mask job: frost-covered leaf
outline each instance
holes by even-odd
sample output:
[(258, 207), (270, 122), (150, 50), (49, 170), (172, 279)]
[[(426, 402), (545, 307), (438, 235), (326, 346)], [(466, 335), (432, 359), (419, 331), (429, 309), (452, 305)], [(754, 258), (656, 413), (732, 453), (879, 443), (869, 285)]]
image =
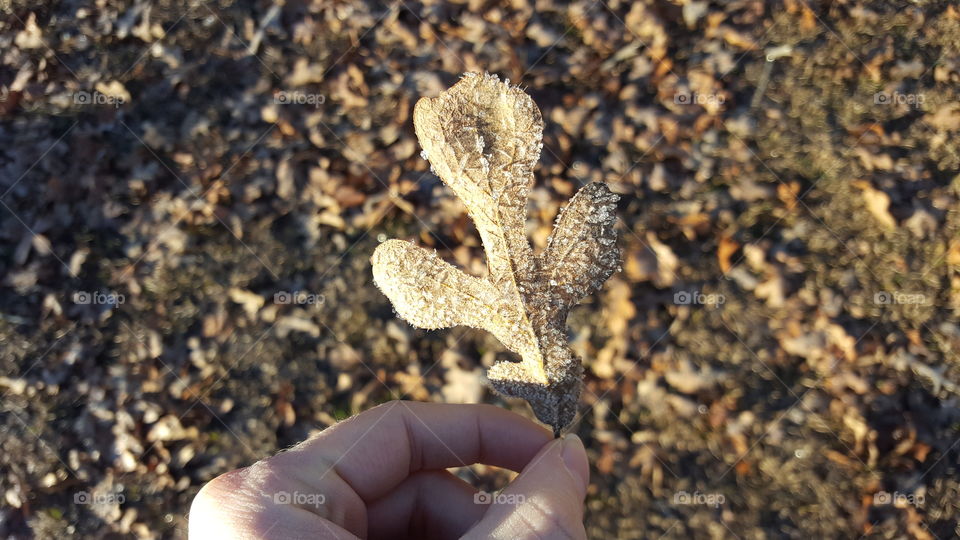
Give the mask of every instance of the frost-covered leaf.
[(415, 107), (414, 120), (417, 136), (436, 174), (451, 187), (467, 208), (476, 225), (484, 244), (491, 273), (497, 281), (516, 279), (515, 272), (530, 272), (532, 258), (524, 227), (529, 190), (534, 180), (533, 169), (539, 157), (543, 126), (540, 112), (529, 96), (519, 89), (499, 81), (495, 76), (466, 73), (460, 82), (436, 98), (421, 99)]
[(522, 321), (515, 304), (505, 303), (503, 296), (489, 281), (469, 275), (439, 258), (436, 253), (400, 240), (388, 240), (377, 248), (372, 258), (375, 283), (391, 301), (400, 317), (422, 329), (439, 329), (462, 325), (486, 330), (494, 334), (505, 346), (515, 351), (536, 348), (533, 338), (513, 331)]
[(440, 329), (460, 325), (482, 327), (479, 321), (497, 314), (498, 295), (495, 290), (487, 281), (468, 275), (439, 258), (436, 253), (401, 240), (388, 240), (378, 247), (372, 258), (375, 283), (392, 302), (400, 316), (415, 326), (426, 329)]
[(580, 189), (559, 216), (546, 248), (539, 260), (543, 278), (548, 283), (550, 291), (564, 307), (569, 308), (599, 288), (613, 273), (620, 263), (620, 255), (616, 244), (617, 234), (613, 227), (616, 217), (616, 203), (619, 197), (611, 192), (605, 184), (594, 182)]
[(487, 372), (491, 384), (500, 394), (527, 399), (537, 417), (558, 432), (574, 418), (582, 384), (582, 363), (569, 348), (566, 338), (566, 318), (569, 307), (601, 286), (620, 264), (614, 228), (616, 197), (604, 184), (592, 183), (581, 189), (558, 219), (544, 254), (535, 258), (525, 235), (526, 204), (540, 150), (543, 125), (539, 110), (527, 94), (493, 76), (467, 73), (459, 83), (436, 98), (418, 101), (414, 114), (415, 130), (434, 171), (461, 199), (476, 224), (485, 249), (490, 276), (484, 279), (467, 275), (430, 252), (406, 242), (390, 240), (378, 247), (372, 258), (375, 281), (393, 303), (399, 315), (418, 327), (432, 329), (463, 325), (486, 329), (520, 357), (520, 362), (501, 361)]

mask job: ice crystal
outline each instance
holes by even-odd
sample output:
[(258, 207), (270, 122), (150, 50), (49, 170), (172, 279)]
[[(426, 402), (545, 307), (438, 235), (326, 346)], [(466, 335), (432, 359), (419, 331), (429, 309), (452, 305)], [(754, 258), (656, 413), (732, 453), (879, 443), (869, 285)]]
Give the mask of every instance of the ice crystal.
[(543, 123), (540, 111), (528, 95), (491, 75), (468, 73), (457, 84), (436, 98), (420, 99), (414, 110), (415, 131), (433, 170), (463, 202), (478, 229), (486, 253), (489, 275), (485, 279), (465, 274), (430, 251), (405, 241), (389, 240), (379, 245), (372, 257), (374, 280), (393, 304), (400, 317), (421, 328), (436, 329), (464, 325), (487, 330), (521, 358), (519, 362), (503, 361), (492, 366), (487, 374), (493, 388), (504, 395), (527, 399), (537, 417), (558, 432), (574, 418), (582, 384), (583, 367), (566, 342), (566, 320), (569, 310), (585, 296), (598, 289), (620, 265), (614, 225), (617, 197), (602, 183), (590, 183), (579, 190), (559, 216), (542, 254), (534, 255), (525, 235), (526, 206), (542, 144)]

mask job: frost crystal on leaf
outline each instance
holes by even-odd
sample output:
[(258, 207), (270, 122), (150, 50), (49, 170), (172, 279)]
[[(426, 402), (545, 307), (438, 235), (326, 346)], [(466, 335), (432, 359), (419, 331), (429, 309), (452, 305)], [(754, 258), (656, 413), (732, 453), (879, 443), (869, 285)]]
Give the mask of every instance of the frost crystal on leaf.
[(487, 330), (520, 357), (520, 362), (500, 361), (489, 370), (488, 377), (494, 389), (505, 395), (527, 399), (537, 417), (558, 432), (574, 418), (582, 383), (582, 364), (566, 343), (567, 312), (584, 297), (597, 290), (618, 267), (620, 258), (614, 226), (617, 197), (603, 183), (591, 183), (580, 189), (558, 217), (544, 252), (535, 256), (525, 236), (526, 206), (540, 152), (543, 126), (541, 112), (527, 94), (489, 74), (466, 73), (459, 83), (436, 98), (419, 100), (414, 111), (415, 131), (433, 170), (464, 203), (481, 236), (490, 273), (487, 278), (472, 277), (439, 258), (435, 253), (401, 240), (388, 240), (378, 247), (372, 257), (374, 280), (393, 304), (400, 317), (421, 328), (435, 329), (464, 325)]

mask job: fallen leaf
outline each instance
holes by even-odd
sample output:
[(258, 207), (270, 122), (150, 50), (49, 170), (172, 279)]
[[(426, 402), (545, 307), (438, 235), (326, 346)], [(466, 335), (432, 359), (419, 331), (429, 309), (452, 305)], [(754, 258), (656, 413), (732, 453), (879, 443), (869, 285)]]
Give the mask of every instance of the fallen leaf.
[(890, 197), (884, 192), (875, 188), (867, 181), (858, 180), (854, 182), (854, 185), (862, 190), (863, 198), (867, 209), (877, 220), (882, 226), (888, 229), (895, 229), (897, 224), (895, 219), (889, 211), (890, 203)]
[(735, 252), (739, 249), (740, 245), (728, 236), (721, 236), (718, 246), (717, 252), (718, 260), (721, 271), (725, 274), (730, 270), (731, 266), (730, 259)]

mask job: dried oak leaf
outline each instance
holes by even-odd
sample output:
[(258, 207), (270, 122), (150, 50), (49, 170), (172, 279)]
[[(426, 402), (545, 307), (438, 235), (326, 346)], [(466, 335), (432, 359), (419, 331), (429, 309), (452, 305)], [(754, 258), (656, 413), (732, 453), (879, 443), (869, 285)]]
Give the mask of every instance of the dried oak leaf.
[(477, 227), (486, 252), (489, 276), (481, 278), (467, 274), (441, 259), (436, 253), (402, 240), (389, 240), (379, 245), (372, 257), (374, 279), (401, 317), (420, 328), (437, 329), (463, 325), (487, 330), (521, 358), (520, 362), (500, 361), (489, 370), (488, 377), (494, 389), (507, 396), (525, 398), (540, 421), (552, 425), (556, 434), (574, 418), (582, 383), (582, 364), (566, 344), (566, 320), (569, 309), (585, 296), (597, 290), (618, 267), (620, 259), (614, 226), (617, 197), (602, 183), (590, 183), (579, 190), (559, 216), (544, 252), (535, 256), (525, 235), (526, 205), (541, 147), (543, 125), (540, 111), (528, 95), (491, 75), (466, 73), (459, 83), (436, 98), (419, 100), (414, 111), (415, 132), (434, 171), (461, 199)]

